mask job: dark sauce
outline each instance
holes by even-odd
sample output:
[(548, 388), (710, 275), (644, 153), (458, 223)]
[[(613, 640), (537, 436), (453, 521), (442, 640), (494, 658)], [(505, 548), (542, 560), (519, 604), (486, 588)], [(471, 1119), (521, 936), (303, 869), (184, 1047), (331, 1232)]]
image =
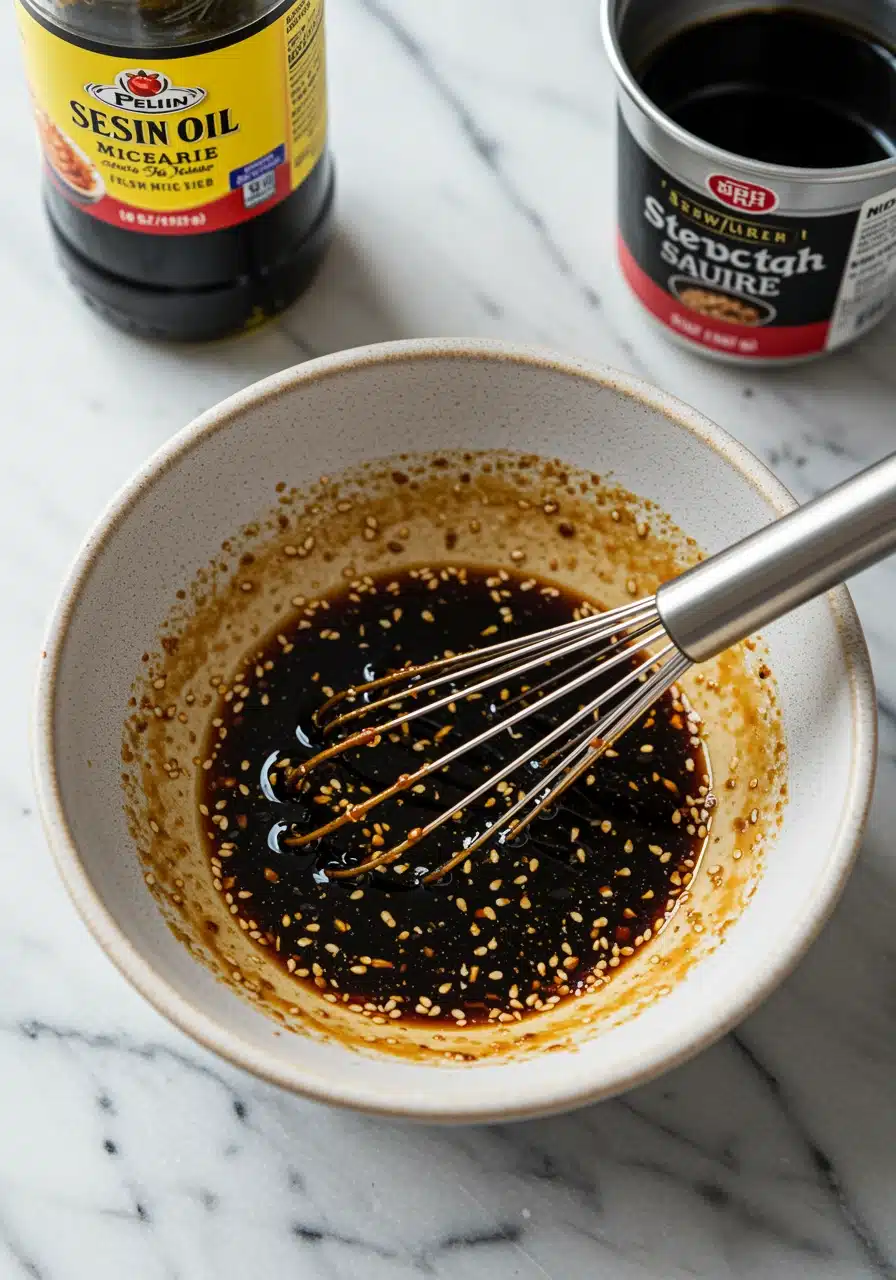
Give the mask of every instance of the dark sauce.
[(661, 45), (635, 71), (644, 92), (674, 121), (703, 140), (728, 151), (766, 163), (811, 168), (840, 168), (866, 164), (896, 156), (896, 54), (865, 33), (837, 21), (787, 9), (757, 9), (722, 17), (686, 28)]
[[(356, 582), (336, 597), (298, 604), (295, 617), (235, 675), (212, 726), (201, 796), (216, 886), (243, 929), (296, 977), (379, 1022), (427, 1017), (462, 1026), (492, 1020), (514, 1021), (604, 984), (667, 923), (697, 868), (712, 820), (711, 780), (695, 714), (675, 692), (669, 694), (555, 805), (515, 839), (483, 849), (437, 883), (422, 884), (423, 875), (439, 866), (516, 798), (516, 789), (496, 791), (413, 848), (400, 862), (350, 879), (328, 879), (326, 871), (356, 865), (458, 801), (497, 764), (522, 751), (578, 705), (575, 695), (519, 724), (512, 742), (504, 733), (466, 759), (307, 847), (290, 847), (290, 839), (329, 820), (344, 802), (355, 803), (491, 724), (525, 688), (518, 680), (416, 722), (412, 732), (353, 749), (298, 780), (294, 769), (323, 744), (314, 714), (330, 694), (401, 667), (568, 621), (593, 607), (556, 586), (509, 572), (445, 566)], [(591, 698), (601, 687), (598, 679), (586, 688)], [(528, 767), (529, 785), (543, 770)]]

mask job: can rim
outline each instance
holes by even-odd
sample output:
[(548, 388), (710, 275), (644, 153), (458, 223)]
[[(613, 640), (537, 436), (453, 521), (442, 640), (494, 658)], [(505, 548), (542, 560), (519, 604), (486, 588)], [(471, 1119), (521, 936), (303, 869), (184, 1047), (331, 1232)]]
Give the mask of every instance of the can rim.
[(629, 67), (617, 38), (617, 18), (621, 0), (602, 0), (600, 25), (605, 52), (620, 87), (650, 120), (681, 145), (711, 160), (726, 164), (752, 174), (797, 183), (818, 183), (833, 185), (896, 175), (896, 156), (862, 165), (834, 168), (802, 168), (759, 161), (711, 144), (679, 125), (657, 106), (636, 81)]

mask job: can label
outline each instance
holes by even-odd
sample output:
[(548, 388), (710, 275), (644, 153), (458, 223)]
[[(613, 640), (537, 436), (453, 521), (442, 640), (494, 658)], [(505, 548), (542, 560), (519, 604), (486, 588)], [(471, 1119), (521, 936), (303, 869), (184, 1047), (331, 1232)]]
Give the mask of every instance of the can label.
[(137, 50), (101, 45), (57, 29), (24, 0), (19, 0), (18, 11), (27, 72), (48, 178), (66, 199), (97, 219), (138, 233), (189, 235), (236, 226), (279, 203), (299, 187), (323, 153), (326, 136), (326, 91), (322, 0), (290, 0), (235, 34), (179, 48)]
[(891, 303), (896, 282), (896, 189), (869, 200), (861, 208), (841, 213), (793, 216), (782, 211), (775, 189), (720, 171), (710, 174), (703, 192), (686, 186), (652, 160), (634, 138), (620, 112), (619, 121), (619, 253), (623, 272), (631, 288), (650, 312), (675, 333), (702, 348), (743, 358), (771, 359), (804, 356), (839, 347), (874, 326)]

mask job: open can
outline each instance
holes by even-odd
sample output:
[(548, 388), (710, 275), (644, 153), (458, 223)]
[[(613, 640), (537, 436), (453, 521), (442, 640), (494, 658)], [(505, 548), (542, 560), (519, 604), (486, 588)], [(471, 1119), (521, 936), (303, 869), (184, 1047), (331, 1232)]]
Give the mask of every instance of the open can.
[[(689, 27), (738, 14), (779, 8), (733, 0), (603, 0), (603, 39), (618, 82), (618, 248), (623, 274), (639, 301), (668, 334), (701, 353), (736, 362), (777, 364), (818, 357), (850, 343), (874, 327), (891, 307), (896, 293), (896, 155), (849, 167), (803, 168), (755, 160), (704, 141), (663, 112), (639, 84), (639, 70), (664, 44)], [(888, 50), (896, 49), (896, 2), (892, 0), (789, 0), (785, 10), (847, 24)], [(896, 71), (891, 98), (896, 103)]]

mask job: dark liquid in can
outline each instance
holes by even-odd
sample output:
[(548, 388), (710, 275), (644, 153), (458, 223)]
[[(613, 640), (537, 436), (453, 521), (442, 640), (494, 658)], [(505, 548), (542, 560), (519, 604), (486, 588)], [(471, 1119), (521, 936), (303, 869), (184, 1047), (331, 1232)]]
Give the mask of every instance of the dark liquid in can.
[(896, 156), (896, 54), (875, 38), (835, 20), (785, 9), (748, 11), (697, 24), (680, 31), (654, 51), (636, 70), (637, 79), (649, 98), (675, 122), (703, 140), (738, 155), (771, 164), (828, 169), (867, 164)]

